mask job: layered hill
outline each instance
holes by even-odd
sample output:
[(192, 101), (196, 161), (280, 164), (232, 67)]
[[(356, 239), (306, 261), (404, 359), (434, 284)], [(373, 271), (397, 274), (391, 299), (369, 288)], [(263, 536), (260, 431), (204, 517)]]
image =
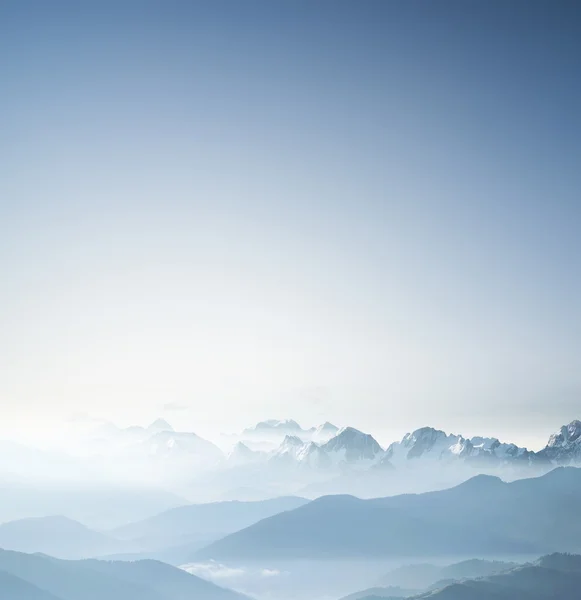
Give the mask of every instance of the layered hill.
[(88, 528), (80, 523), (62, 516), (54, 516), (23, 519), (5, 523), (0, 525), (0, 548), (24, 552), (42, 552), (56, 557), (73, 559), (93, 557), (121, 551), (122, 547), (118, 540), (106, 535)]
[(230, 501), (213, 503), (188, 505), (169, 510), (147, 519), (126, 525), (110, 532), (111, 536), (130, 544), (151, 556), (176, 564), (182, 564), (191, 560), (194, 552), (207, 543), (249, 526), (273, 515), (305, 505), (309, 500), (297, 497), (281, 497), (262, 501)]
[(183, 600), (187, 598), (198, 598), (206, 600), (244, 600), (244, 596), (201, 579), (184, 571), (156, 561), (114, 562), (93, 560), (73, 561), (62, 560), (38, 554), (29, 554), (0, 550), (0, 597), (9, 600), (130, 600)]
[[(486, 577), (475, 579), (467, 579), (450, 583), (434, 590), (415, 596), (414, 599), (447, 600), (553, 600), (559, 598), (578, 598), (581, 587), (581, 572), (577, 566), (571, 567), (572, 558), (580, 561), (581, 557), (573, 557), (560, 554), (556, 554), (549, 557), (544, 557), (534, 563), (517, 567), (511, 570)], [(372, 596), (366, 599), (371, 600)]]
[(578, 551), (581, 547), (581, 470), (574, 468), (559, 468), (541, 477), (506, 483), (495, 477), (480, 475), (452, 489), (429, 493), (365, 500), (349, 496), (331, 496), (323, 497), (297, 509), (271, 517), (214, 543), (200, 551), (197, 556), (204, 559), (220, 559), (249, 557), (311, 558), (350, 557), (476, 555), (541, 553), (559, 550)]

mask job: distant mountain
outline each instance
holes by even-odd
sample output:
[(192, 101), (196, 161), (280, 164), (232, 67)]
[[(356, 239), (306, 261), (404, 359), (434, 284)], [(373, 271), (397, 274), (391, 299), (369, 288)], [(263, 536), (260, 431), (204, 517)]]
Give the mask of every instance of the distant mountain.
[[(84, 523), (92, 528), (104, 528), (145, 517), (184, 501), (154, 506), (151, 487), (163, 486), (196, 501), (213, 501), (224, 498), (269, 498), (287, 495), (314, 497), (331, 494), (349, 494), (367, 498), (446, 488), (466, 480), (477, 473), (496, 474), (510, 480), (542, 474), (557, 465), (573, 465), (581, 463), (581, 421), (573, 421), (551, 436), (546, 447), (538, 453), (491, 437), (476, 436), (470, 438), (429, 427), (419, 428), (383, 449), (374, 436), (351, 427), (340, 429), (328, 422), (306, 429), (294, 420), (263, 421), (243, 433), (249, 439), (232, 436), (220, 440), (224, 448), (233, 448), (226, 454), (216, 445), (192, 432), (175, 431), (167, 421), (159, 418), (146, 427), (137, 426), (120, 428), (110, 423), (93, 424), (93, 435), (80, 455), (42, 451), (11, 443), (0, 444), (0, 473), (2, 480), (43, 481), (43, 493), (29, 494), (0, 489), (0, 522), (27, 517), (61, 514)], [(62, 494), (47, 474), (57, 472), (67, 488), (82, 485), (95, 489), (95, 498), (88, 494), (81, 499), (75, 492)], [(113, 487), (103, 481), (121, 481), (123, 486), (141, 491), (105, 494), (102, 489)], [(253, 490), (238, 497), (236, 490)], [(149, 490), (142, 490), (145, 482), (149, 482)]]
[(184, 458), (198, 458), (204, 462), (210, 463), (218, 461), (223, 457), (223, 453), (217, 446), (194, 433), (163, 430), (155, 433), (143, 443), (145, 449), (150, 456), (160, 457), (165, 458), (169, 457)]
[(280, 445), (271, 453), (270, 458), (271, 462), (285, 463), (283, 462), (292, 463), (297, 461), (302, 451), (308, 444), (301, 439), (300, 437), (292, 435), (286, 435)]
[(182, 506), (162, 513), (148, 519), (130, 524), (112, 531), (111, 535), (119, 539), (131, 541), (140, 545), (145, 550), (159, 549), (170, 550), (167, 555), (172, 557), (171, 562), (183, 563), (191, 560), (193, 552), (199, 548), (199, 541), (215, 540), (226, 535), (247, 527), (267, 517), (305, 505), (309, 500), (297, 497), (282, 497), (269, 500), (245, 502), (232, 501)]
[(284, 436), (289, 435), (296, 435), (305, 433), (305, 430), (295, 421), (291, 419), (287, 420), (267, 420), (257, 423), (255, 426), (244, 429), (242, 433), (242, 437), (253, 437), (268, 436), (275, 434)]
[[(149, 468), (158, 466), (155, 461), (163, 460), (165, 465), (171, 468), (211, 467), (224, 458), (223, 452), (213, 443), (192, 432), (176, 431), (165, 419), (157, 419), (147, 427), (133, 426), (122, 428), (108, 422), (99, 424), (88, 441), (89, 452), (98, 455), (105, 455), (117, 462), (133, 464), (134, 469), (138, 467), (147, 473)], [(154, 474), (153, 480), (158, 480), (158, 475)]]
[[(315, 496), (327, 493), (354, 493), (369, 497), (401, 491), (422, 491), (441, 488), (466, 480), (474, 473), (490, 473), (501, 468), (510, 471), (510, 478), (516, 478), (537, 475), (547, 471), (555, 464), (569, 464), (581, 457), (581, 422), (577, 421), (562, 429), (560, 433), (552, 436), (547, 449), (537, 452), (491, 437), (475, 436), (470, 438), (429, 427), (424, 427), (407, 434), (399, 441), (391, 443), (385, 451), (373, 437), (352, 427), (338, 428), (329, 422), (306, 431), (294, 420), (283, 421), (265, 421), (245, 431), (254, 441), (236, 446), (226, 461), (229, 465), (245, 465), (262, 461), (282, 467), (307, 467), (322, 474), (318, 479), (312, 479), (302, 487), (297, 488), (299, 493)], [(256, 452), (253, 445), (257, 438), (271, 440), (270, 452)], [(369, 471), (369, 478), (359, 477), (354, 481), (352, 475), (345, 475), (344, 468)], [(409, 468), (417, 472), (423, 470), (426, 475), (409, 478), (406, 474)], [(330, 477), (339, 467), (341, 478), (330, 481)], [(392, 474), (380, 477), (378, 471)]]
[(540, 475), (559, 463), (569, 464), (579, 438), (572, 425), (561, 438), (555, 436), (552, 442), (553, 452), (532, 452), (515, 444), (502, 442), (496, 438), (479, 436), (468, 438), (429, 427), (423, 427), (405, 435), (400, 441), (391, 443), (385, 451), (374, 437), (349, 426), (339, 430), (329, 422), (306, 431), (294, 420), (283, 421), (265, 421), (243, 432), (251, 438), (244, 442), (239, 441), (218, 468), (223, 472), (216, 477), (206, 477), (200, 487), (211, 489), (217, 487), (219, 491), (212, 499), (219, 497), (229, 489), (244, 486), (244, 481), (253, 480), (267, 496), (295, 494), (312, 498), (332, 494), (351, 494), (366, 498), (447, 488), (466, 480), (477, 473), (492, 474), (502, 473), (508, 480)]
[(244, 429), (239, 437), (242, 441), (246, 440), (272, 442), (279, 442), (286, 436), (298, 437), (303, 442), (313, 441), (319, 443), (324, 443), (337, 434), (340, 429), (328, 421), (318, 426), (306, 430), (295, 421), (291, 419), (288, 420), (268, 420), (260, 422), (254, 426)]
[(12, 521), (32, 517), (43, 517), (59, 514), (80, 522), (93, 529), (106, 529), (116, 527), (134, 520), (145, 518), (171, 508), (188, 503), (184, 498), (162, 490), (136, 486), (132, 488), (108, 485), (81, 486), (77, 487), (65, 486), (61, 489), (54, 486), (35, 486), (12, 483), (0, 484), (0, 521)]
[(287, 435), (282, 442), (270, 455), (270, 461), (280, 465), (291, 465), (296, 464), (316, 469), (332, 469), (333, 467), (352, 466), (368, 467), (380, 460), (384, 453), (382, 448), (372, 436), (350, 427), (342, 429), (328, 441), (322, 444), (318, 444), (314, 442), (305, 442), (297, 436)]
[(146, 427), (134, 425), (127, 427), (120, 427), (113, 423), (108, 421), (104, 421), (97, 424), (93, 429), (89, 431), (89, 437), (97, 440), (101, 438), (110, 441), (125, 443), (143, 441), (154, 434), (162, 432), (174, 432), (173, 427), (164, 419), (158, 418)]
[(73, 520), (60, 516), (23, 519), (6, 523), (0, 525), (0, 547), (5, 549), (23, 552), (40, 552), (62, 558), (85, 558), (103, 555), (121, 551), (120, 543), (116, 540), (101, 533), (96, 532)]
[[(116, 562), (91, 560), (77, 561), (66, 561), (39, 554), (26, 554), (0, 550), (0, 598), (8, 600), (163, 600), (181, 600), (187, 598), (202, 598), (206, 600), (244, 600), (244, 596), (201, 579), (184, 571), (156, 561)], [(29, 595), (10, 595), (10, 591), (15, 589)], [(29, 583), (27, 587), (13, 578)]]
[[(364, 600), (410, 598), (414, 600), (432, 599), (441, 600), (553, 600), (557, 598), (573, 598), (578, 596), (578, 587), (581, 582), (581, 556), (568, 554), (557, 553), (543, 557), (537, 561), (523, 565), (473, 559), (444, 567), (423, 564), (411, 565), (392, 571), (393, 578), (414, 581), (417, 586), (425, 589), (421, 592), (413, 592), (397, 586), (371, 588), (349, 595), (341, 600)], [(432, 584), (433, 579), (446, 574), (452, 575)]]
[[(580, 556), (570, 556), (561, 554), (542, 558), (538, 562), (517, 567), (511, 570), (489, 576), (476, 579), (468, 579), (444, 585), (438, 589), (414, 596), (415, 599), (446, 600), (553, 600), (557, 598), (578, 598), (581, 587), (581, 571), (577, 568), (572, 568), (574, 562), (579, 563)], [(551, 566), (545, 566), (544, 561), (550, 562)]]
[(443, 431), (428, 427), (424, 427), (405, 435), (401, 441), (392, 443), (386, 451), (386, 458), (396, 466), (403, 467), (407, 461), (453, 461), (461, 459), (467, 462), (496, 464), (517, 461), (531, 461), (535, 454), (514, 444), (504, 443), (495, 438), (475, 437), (468, 439), (460, 435), (447, 434)]
[(565, 426), (561, 427), (560, 431), (550, 436), (547, 446), (538, 454), (543, 457), (552, 462), (559, 464), (569, 464), (581, 461), (581, 421), (575, 420)]
[(329, 558), (350, 557), (474, 555), (539, 553), (556, 550), (579, 551), (581, 547), (581, 470), (569, 467), (557, 469), (541, 477), (506, 483), (495, 477), (480, 475), (454, 488), (437, 492), (364, 500), (348, 496), (326, 496), (294, 510), (273, 516), (215, 542), (197, 553), (198, 559), (257, 558)]
[(445, 566), (441, 566), (423, 563), (407, 565), (394, 569), (385, 575), (378, 583), (383, 586), (422, 589), (427, 588), (442, 580), (459, 580), (487, 576), (512, 569), (518, 566), (517, 563), (492, 560), (471, 559)]
[(559, 431), (551, 435), (545, 448), (537, 453), (511, 443), (504, 443), (495, 438), (477, 436), (469, 438), (444, 432), (430, 427), (424, 427), (404, 436), (401, 441), (392, 443), (386, 451), (386, 457), (397, 467), (405, 466), (409, 461), (431, 461), (448, 462), (460, 459), (473, 466), (516, 465), (522, 466), (527, 464), (533, 466), (567, 465), (581, 463), (581, 421), (575, 420), (561, 427)]
[[(533, 452), (521, 446), (492, 437), (451, 434), (432, 427), (423, 427), (407, 434), (384, 449), (373, 436), (351, 427), (339, 428), (328, 422), (306, 429), (294, 420), (266, 420), (244, 430), (241, 435), (224, 436), (220, 445), (233, 448), (225, 454), (215, 445), (191, 432), (176, 432), (165, 420), (159, 419), (146, 428), (138, 427), (119, 429), (113, 438), (118, 445), (111, 456), (120, 457), (120, 464), (134, 464), (134, 474), (182, 490), (192, 498), (205, 501), (220, 499), (234, 489), (246, 487), (249, 480), (267, 497), (298, 494), (313, 497), (328, 494), (353, 494), (368, 498), (407, 492), (421, 492), (448, 487), (464, 481), (477, 473), (502, 473), (508, 480), (538, 475), (558, 465), (575, 464), (581, 460), (581, 421), (574, 421), (552, 436), (544, 451)], [(188, 482), (182, 481), (185, 472), (190, 474)]]
[(326, 422), (310, 430), (311, 434), (311, 441), (319, 443), (323, 443), (327, 441), (336, 435), (339, 431), (338, 427), (329, 422)]
[(376, 440), (370, 435), (351, 427), (345, 427), (338, 432), (337, 435), (321, 446), (321, 450), (331, 457), (333, 463), (343, 462), (350, 464), (358, 462), (366, 462), (370, 464), (374, 462), (383, 454), (383, 450)]
[(230, 466), (237, 466), (266, 461), (268, 456), (267, 452), (254, 450), (250, 448), (244, 443), (239, 441), (234, 446), (230, 452), (226, 455), (226, 463)]
[[(322, 471), (332, 469), (338, 465), (363, 466), (375, 471), (379, 466), (388, 470), (395, 468), (397, 474), (393, 477), (394, 481), (409, 468), (431, 471), (451, 471), (450, 467), (462, 467), (466, 474), (462, 477), (458, 471), (457, 482), (468, 478), (470, 473), (489, 472), (495, 469), (508, 468), (513, 474), (513, 478), (540, 474), (555, 465), (566, 465), (581, 462), (581, 421), (573, 421), (551, 437), (545, 449), (534, 452), (510, 442), (503, 442), (494, 437), (475, 436), (470, 438), (457, 434), (450, 434), (432, 427), (423, 427), (405, 435), (401, 440), (391, 443), (385, 451), (373, 437), (352, 427), (346, 427), (340, 430), (328, 421), (318, 427), (305, 430), (294, 420), (280, 421), (271, 420), (262, 422), (244, 431), (243, 436), (250, 438), (248, 450), (254, 449), (253, 445), (258, 439), (270, 441), (271, 455), (277, 463), (291, 465), (299, 463)], [(247, 461), (255, 460), (258, 456), (247, 453)], [(240, 455), (238, 464), (245, 462)], [(264, 458), (264, 452), (259, 455)]]

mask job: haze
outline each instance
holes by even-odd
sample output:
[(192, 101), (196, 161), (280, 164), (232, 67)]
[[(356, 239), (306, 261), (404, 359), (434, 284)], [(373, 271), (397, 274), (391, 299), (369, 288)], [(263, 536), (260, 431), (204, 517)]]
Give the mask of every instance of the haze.
[(294, 417), (307, 427), (328, 420), (380, 435), (386, 443), (424, 424), (472, 435), (490, 435), (541, 448), (549, 433), (577, 416), (581, 382), (581, 209), (579, 199), (581, 140), (581, 56), (575, 3), (521, 2), (363, 2), (223, 3), (157, 2), (3, 2), (1, 7), (0, 216), (0, 394), (3, 437), (39, 436), (61, 429), (66, 422), (102, 418), (128, 425), (166, 416), (175, 427), (204, 434), (239, 430), (261, 419)]

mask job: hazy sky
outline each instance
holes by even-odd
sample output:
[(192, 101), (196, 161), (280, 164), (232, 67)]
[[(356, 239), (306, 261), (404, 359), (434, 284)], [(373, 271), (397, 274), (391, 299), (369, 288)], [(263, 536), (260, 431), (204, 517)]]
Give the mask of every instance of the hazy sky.
[(163, 415), (179, 427), (198, 431), (235, 430), (263, 418), (295, 418), (307, 426), (326, 419), (377, 433), (384, 439), (427, 424), (466, 434), (485, 433), (532, 443), (581, 414), (581, 23), (579, 3), (549, 1), (290, 1), (18, 2), (0, 3), (0, 434), (42, 430), (79, 413), (137, 424)]

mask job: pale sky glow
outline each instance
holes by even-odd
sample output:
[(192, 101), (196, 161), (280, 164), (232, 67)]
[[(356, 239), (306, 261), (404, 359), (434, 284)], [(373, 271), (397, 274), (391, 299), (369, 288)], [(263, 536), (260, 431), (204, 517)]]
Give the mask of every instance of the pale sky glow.
[(162, 415), (179, 428), (202, 432), (235, 431), (264, 418), (293, 418), (308, 426), (327, 420), (377, 433), (383, 440), (427, 424), (468, 435), (489, 434), (532, 445), (581, 413), (581, 355), (580, 48), (568, 4), (547, 16), (538, 2), (473, 9), (471, 3), (443, 2), (439, 13), (419, 3), (362, 2), (248, 3), (244, 10), (231, 3), (102, 3), (86, 9), (71, 3), (3, 3), (0, 15), (6, 29), (0, 40), (2, 86), (0, 126), (0, 436), (55, 427), (77, 413), (140, 425)]

